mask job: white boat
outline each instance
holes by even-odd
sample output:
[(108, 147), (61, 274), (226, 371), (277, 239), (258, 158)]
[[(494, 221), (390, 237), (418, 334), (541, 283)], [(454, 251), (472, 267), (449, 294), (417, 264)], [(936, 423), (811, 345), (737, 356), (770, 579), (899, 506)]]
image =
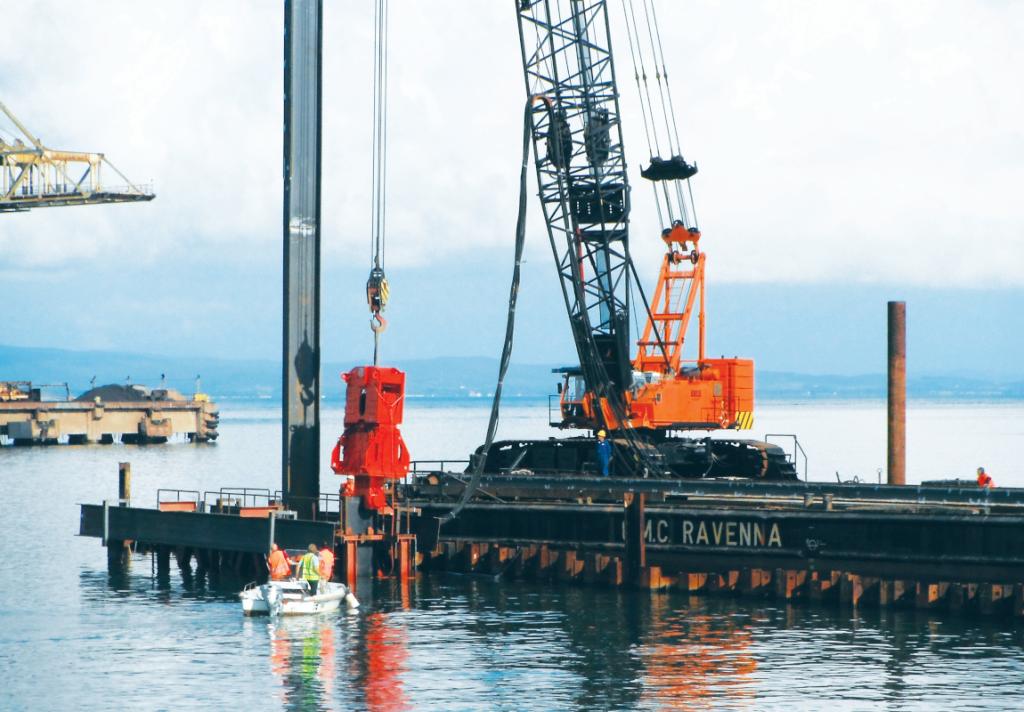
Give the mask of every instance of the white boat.
[(242, 603), (243, 612), (247, 615), (268, 615), (277, 616), (318, 614), (338, 610), (343, 600), (349, 609), (358, 608), (359, 602), (343, 583), (320, 581), (316, 595), (310, 595), (308, 584), (302, 580), (283, 580), (271, 581), (261, 585), (254, 583), (249, 583), (239, 595)]

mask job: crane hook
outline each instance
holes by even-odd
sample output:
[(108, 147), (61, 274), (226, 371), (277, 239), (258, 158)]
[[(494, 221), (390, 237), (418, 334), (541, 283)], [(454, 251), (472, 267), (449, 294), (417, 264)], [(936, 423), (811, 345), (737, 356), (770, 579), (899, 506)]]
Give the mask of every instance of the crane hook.
[(377, 314), (383, 310), (386, 306), (390, 295), (388, 283), (384, 272), (382, 268), (375, 266), (371, 270), (366, 286), (366, 292), (368, 305), (372, 314)]
[(367, 302), (371, 313), (370, 328), (374, 335), (374, 366), (378, 365), (380, 336), (387, 326), (387, 322), (381, 314), (387, 304), (390, 294), (389, 286), (382, 267), (374, 266), (371, 270), (366, 286)]

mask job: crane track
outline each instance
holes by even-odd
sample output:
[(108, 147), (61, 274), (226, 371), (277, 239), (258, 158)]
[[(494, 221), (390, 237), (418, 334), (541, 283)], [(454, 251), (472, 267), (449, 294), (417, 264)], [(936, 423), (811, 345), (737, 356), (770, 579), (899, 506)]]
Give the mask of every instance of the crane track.
[[(653, 437), (643, 440), (653, 460), (663, 466), (660, 473), (648, 473), (648, 477), (685, 478), (691, 479), (729, 477), (782, 481), (798, 479), (795, 467), (784, 450), (775, 444), (749, 439)], [(494, 442), (488, 453), (483, 470), (490, 473), (592, 475), (599, 471), (596, 461), (596, 439), (589, 437), (507, 440)], [(621, 476), (634, 474), (622, 471), (626, 468), (613, 456), (611, 474)], [(612, 436), (611, 441), (618, 452), (626, 452), (629, 445), (623, 440)], [(481, 453), (482, 447), (476, 450), (474, 460)]]

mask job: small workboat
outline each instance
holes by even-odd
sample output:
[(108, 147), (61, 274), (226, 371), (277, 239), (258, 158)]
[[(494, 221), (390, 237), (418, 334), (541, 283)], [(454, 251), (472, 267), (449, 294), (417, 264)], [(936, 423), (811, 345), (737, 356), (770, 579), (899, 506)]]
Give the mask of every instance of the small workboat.
[(269, 581), (261, 585), (254, 583), (248, 584), (239, 595), (242, 603), (243, 612), (247, 615), (270, 615), (274, 616), (307, 615), (332, 612), (338, 609), (343, 601), (350, 610), (359, 607), (359, 601), (343, 583), (320, 581), (316, 595), (310, 595), (309, 585), (303, 580)]

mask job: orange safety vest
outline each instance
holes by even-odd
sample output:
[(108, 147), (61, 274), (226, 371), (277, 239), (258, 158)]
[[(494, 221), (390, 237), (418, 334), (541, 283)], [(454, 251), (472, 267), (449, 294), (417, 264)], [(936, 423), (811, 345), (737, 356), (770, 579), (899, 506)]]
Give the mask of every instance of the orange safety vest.
[(992, 487), (994, 486), (992, 478), (986, 473), (979, 473), (977, 480), (979, 487)]
[(335, 559), (333, 553), (327, 548), (319, 550), (320, 562), (319, 574), (325, 580), (330, 580), (332, 576), (334, 563)]
[(287, 578), (291, 573), (291, 569), (288, 561), (285, 555), (281, 550), (277, 550), (270, 553), (267, 560), (270, 570), (271, 579), (276, 580), (281, 580)]

